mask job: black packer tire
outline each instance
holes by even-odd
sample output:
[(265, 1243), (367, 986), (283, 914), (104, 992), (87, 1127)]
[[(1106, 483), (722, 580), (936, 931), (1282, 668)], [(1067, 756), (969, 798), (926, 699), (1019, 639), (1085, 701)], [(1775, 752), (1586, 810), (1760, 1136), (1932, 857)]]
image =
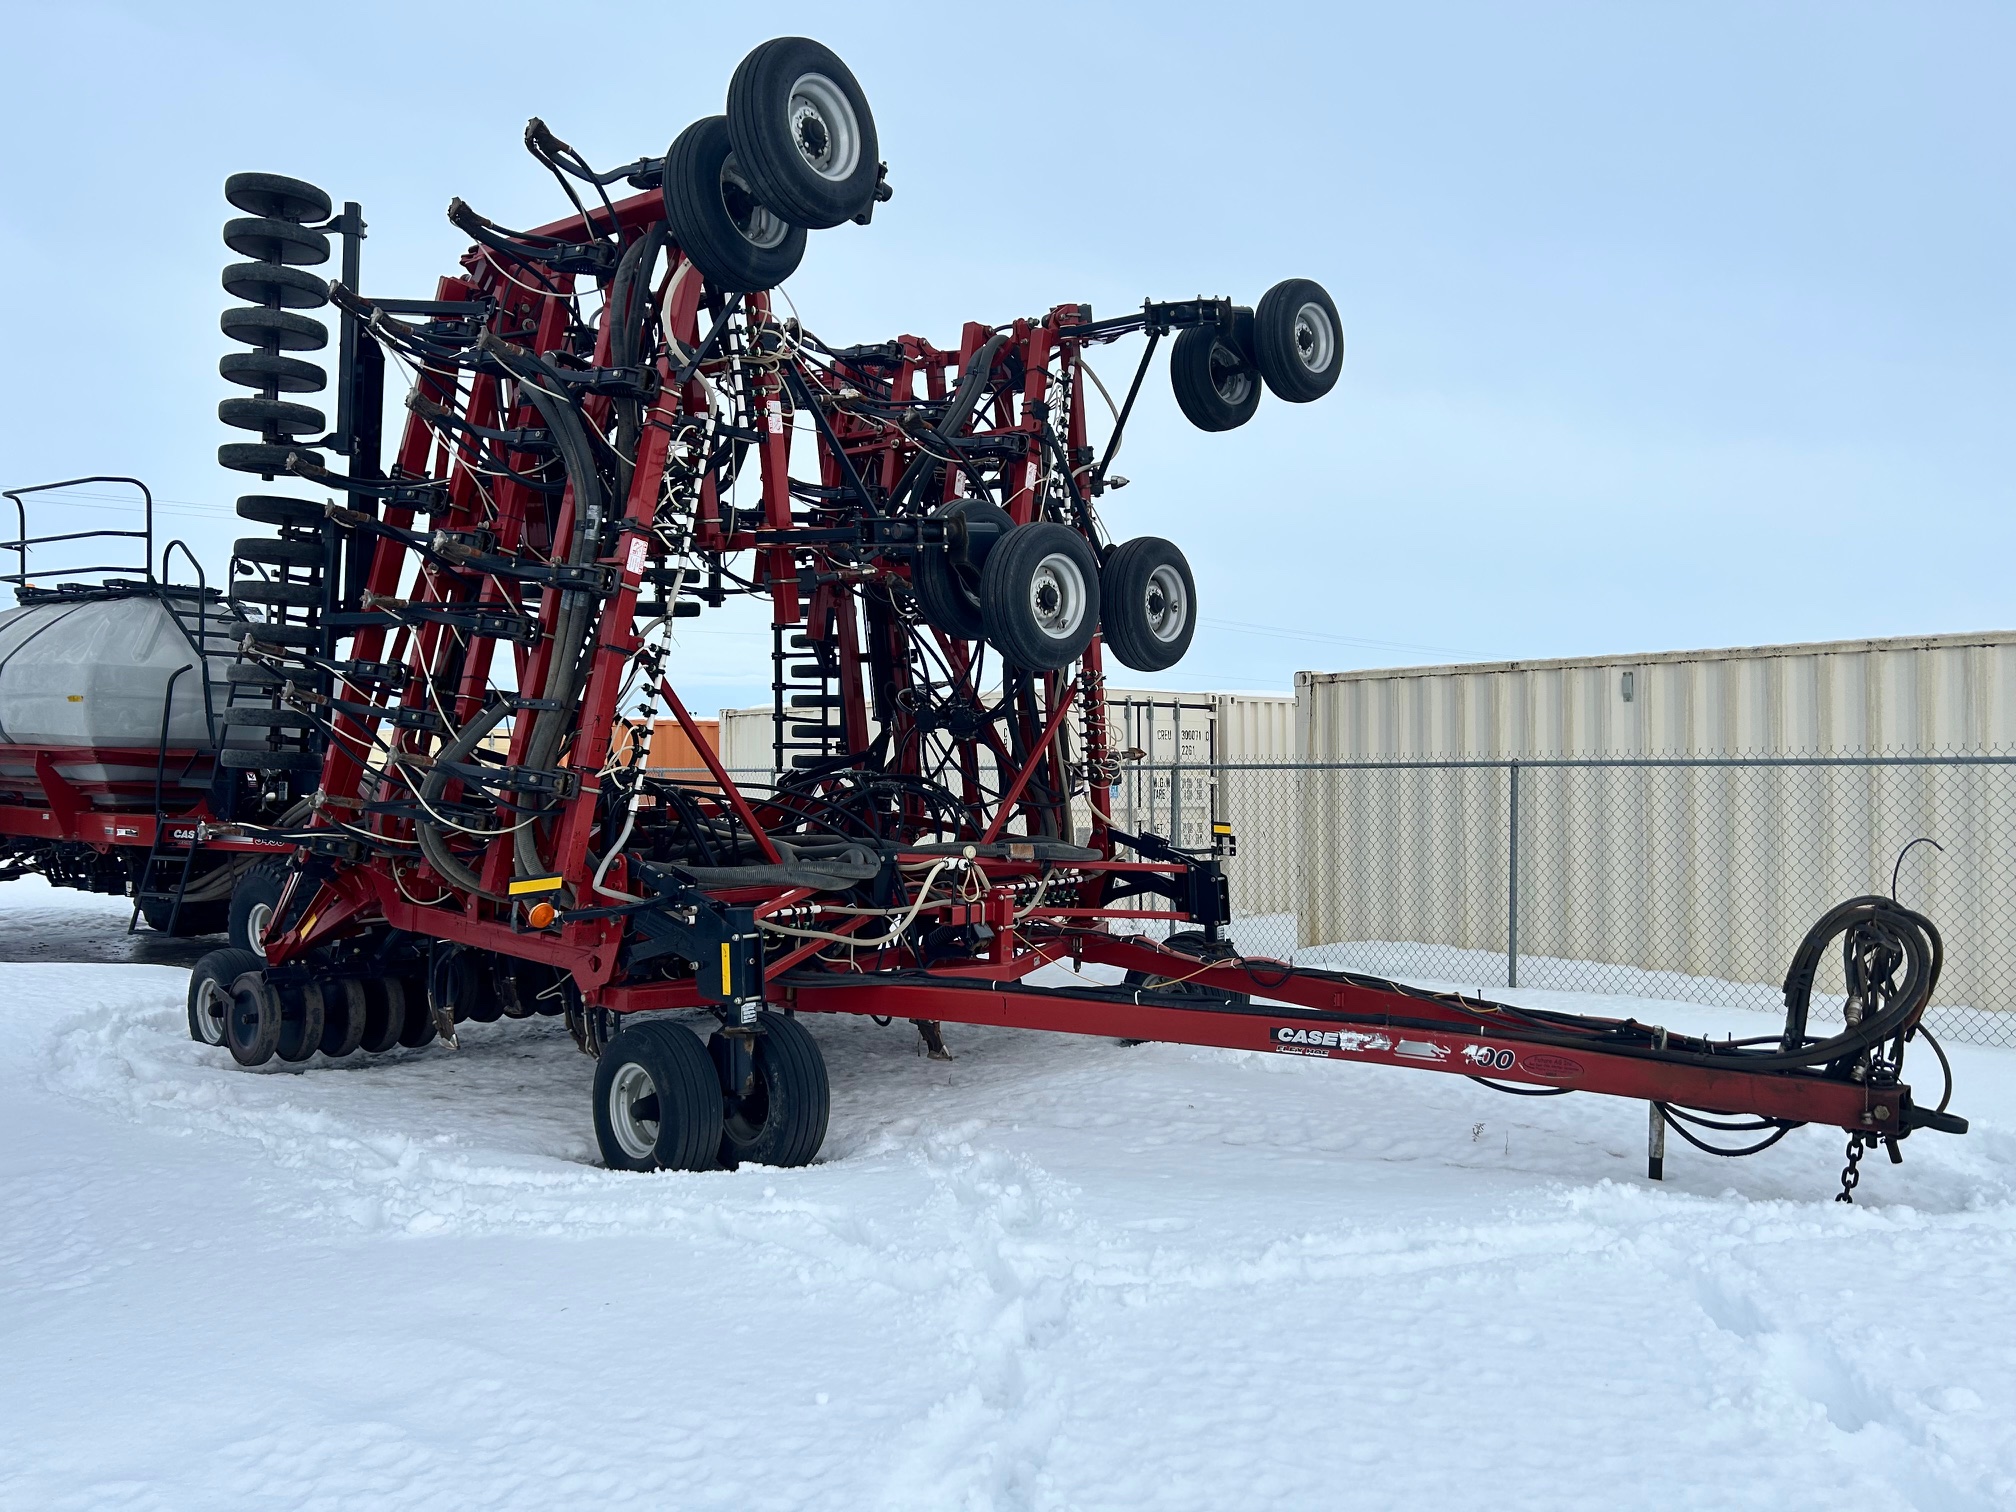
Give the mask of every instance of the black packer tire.
[(987, 639), (1013, 665), (1032, 671), (1051, 671), (1066, 666), (1084, 653), (1098, 629), (1101, 608), (1098, 561), (1089, 543), (1076, 531), (1055, 522), (1037, 522), (1015, 527), (999, 539), (989, 553), (981, 575), (981, 608)]
[(402, 992), (403, 1020), (397, 1038), (398, 1044), (406, 1048), (420, 1048), (435, 1040), (439, 1032), (438, 1024), (430, 1003), (424, 978), (406, 978), (399, 981)]
[(321, 502), (274, 495), (248, 495), (239, 497), (236, 502), (236, 512), (240, 517), (257, 522), (277, 526), (320, 526), (328, 517), (325, 505)]
[(275, 1052), (282, 1062), (298, 1063), (306, 1060), (319, 1050), (325, 1029), (325, 995), (321, 983), (311, 981), (287, 984), (276, 988), (281, 1004), (281, 1025)]
[(834, 227), (871, 210), (880, 174), (878, 136), (864, 92), (848, 66), (822, 44), (804, 37), (781, 37), (764, 42), (745, 56), (730, 80), (725, 127), (757, 193), (792, 225), (814, 230)]
[(1139, 671), (1160, 671), (1174, 665), (1186, 654), (1196, 629), (1196, 588), (1186, 557), (1177, 546), (1163, 538), (1139, 537), (1120, 544), (1109, 555), (1101, 572), (1102, 627), (1106, 646), (1122, 664)]
[(288, 871), (283, 863), (265, 861), (245, 873), (236, 884), (229, 903), (228, 930), (233, 947), (249, 952), (263, 961), (265, 957), (263, 936), (287, 883)]
[(284, 607), (313, 608), (321, 605), (325, 596), (322, 584), (252, 578), (231, 580), (228, 596), (241, 602)]
[(283, 175), (246, 171), (232, 174), (225, 181), (224, 196), (228, 203), (248, 215), (276, 219), (297, 224), (327, 220), (332, 212), (332, 202), (326, 191), (303, 180)]
[(324, 1024), (320, 1047), (323, 1054), (332, 1059), (341, 1059), (359, 1049), (368, 1021), (368, 998), (363, 982), (356, 978), (342, 978), (324, 982), (322, 986), (324, 1001)]
[(722, 1091), (713, 1063), (698, 1037), (677, 1022), (649, 1021), (632, 1025), (613, 1036), (600, 1052), (593, 1084), (593, 1117), (598, 1145), (605, 1165), (614, 1170), (647, 1171), (661, 1169), (695, 1171), (715, 1169), (722, 1141)]
[(1253, 357), (1269, 391), (1290, 403), (1309, 403), (1329, 393), (1341, 375), (1344, 353), (1344, 334), (1335, 304), (1322, 286), (1308, 279), (1289, 279), (1276, 284), (1264, 294), (1254, 312)]
[[(761, 1031), (753, 1043), (754, 1080), (747, 1097), (732, 1088), (724, 1093), (719, 1163), (731, 1169), (743, 1163), (792, 1168), (811, 1163), (823, 1143), (830, 1117), (830, 1087), (826, 1066), (816, 1041), (796, 1018), (766, 1010), (758, 1015)], [(708, 1042), (717, 1072), (726, 1065), (727, 1034), (718, 1032)]]
[(222, 1045), (224, 1036), (224, 1019), (230, 986), (240, 976), (263, 969), (263, 960), (247, 951), (225, 948), (208, 952), (197, 961), (192, 971), (187, 996), (189, 1038), (200, 1044)]
[(374, 976), (363, 980), (366, 1008), (364, 1029), (359, 1038), (359, 1047), (368, 1053), (383, 1053), (397, 1045), (406, 1019), (405, 985), (398, 977)]
[(279, 566), (320, 566), (326, 557), (323, 542), (314, 538), (264, 536), (237, 539), (233, 545), (232, 555), (236, 560)]
[(224, 1044), (240, 1066), (255, 1067), (270, 1060), (278, 1047), (283, 1025), (283, 1010), (278, 992), (265, 976), (262, 962), (260, 967), (247, 970), (227, 986), (228, 1001), (224, 1025)]
[(759, 199), (732, 148), (723, 116), (694, 121), (672, 144), (665, 159), (662, 190), (668, 227), (676, 243), (710, 283), (725, 293), (751, 293), (772, 288), (795, 272), (805, 252), (806, 231), (790, 224)]
[(229, 264), (223, 271), (221, 280), (224, 291), (233, 298), (256, 304), (288, 309), (312, 309), (326, 305), (329, 301), (327, 281), (298, 268), (262, 261)]
[(265, 352), (226, 353), (219, 361), (219, 374), (229, 382), (253, 389), (271, 388), (280, 393), (299, 393), (318, 392), (327, 387), (327, 376), (324, 370), (312, 363)]
[(1223, 333), (1217, 326), (1195, 326), (1181, 330), (1170, 347), (1170, 382), (1180, 409), (1196, 428), (1212, 432), (1227, 431), (1244, 425), (1256, 412), (1261, 394), (1261, 376), (1252, 359), (1242, 350), (1235, 333)]
[(986, 500), (963, 498), (946, 503), (934, 512), (937, 518), (964, 522), (963, 539), (940, 548), (920, 548), (913, 559), (912, 584), (920, 611), (928, 624), (959, 640), (978, 640), (986, 633), (979, 590), (985, 563), (995, 544), (1015, 527), (1008, 512)]

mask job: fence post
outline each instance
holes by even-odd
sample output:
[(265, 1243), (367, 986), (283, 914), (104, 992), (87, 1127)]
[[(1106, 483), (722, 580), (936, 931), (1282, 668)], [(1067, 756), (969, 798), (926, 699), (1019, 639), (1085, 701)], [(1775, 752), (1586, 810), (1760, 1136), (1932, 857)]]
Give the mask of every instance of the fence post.
[(1509, 763), (1509, 823), (1507, 917), (1507, 988), (1516, 988), (1518, 984), (1518, 914), (1520, 775), (1520, 763), (1515, 760)]

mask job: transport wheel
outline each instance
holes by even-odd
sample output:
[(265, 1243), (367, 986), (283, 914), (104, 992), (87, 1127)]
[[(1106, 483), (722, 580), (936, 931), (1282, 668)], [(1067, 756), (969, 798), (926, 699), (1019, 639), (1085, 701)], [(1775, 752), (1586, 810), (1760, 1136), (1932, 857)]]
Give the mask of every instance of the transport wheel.
[(1275, 285), (1261, 299), (1254, 313), (1253, 356), (1268, 389), (1281, 399), (1295, 403), (1308, 403), (1330, 392), (1341, 374), (1345, 339), (1334, 303), (1321, 285), (1306, 279), (1289, 279)]
[[(788, 1167), (809, 1165), (823, 1143), (830, 1114), (830, 1087), (823, 1057), (813, 1037), (796, 1018), (766, 1011), (758, 1016), (763, 1032), (754, 1037), (751, 1053), (753, 1073), (744, 1088), (725, 1088), (719, 1162), (730, 1169), (741, 1163)], [(708, 1042), (719, 1080), (726, 1083), (731, 1036), (718, 1031)]]
[(1238, 428), (1254, 416), (1261, 394), (1261, 379), (1253, 361), (1240, 348), (1235, 335), (1230, 337), (1213, 326), (1196, 326), (1181, 331), (1171, 345), (1170, 379), (1181, 412), (1199, 429), (1216, 432)]
[(1090, 545), (1077, 531), (1053, 522), (1038, 522), (1013, 528), (995, 543), (982, 570), (981, 605), (987, 639), (1014, 665), (1039, 672), (1061, 668), (1082, 655), (1097, 631), (1101, 606), (1097, 560)]
[(1123, 542), (1109, 555), (1100, 575), (1102, 627), (1107, 648), (1126, 666), (1141, 671), (1160, 671), (1177, 663), (1186, 653), (1196, 627), (1196, 587), (1183, 552), (1163, 538), (1143, 537)]
[(706, 1049), (695, 1035), (678, 1023), (651, 1021), (633, 1026), (615, 1035), (600, 1054), (594, 1079), (593, 1112), (597, 1140), (605, 1165), (612, 1169), (639, 1171), (662, 1169), (695, 1171), (715, 1168), (722, 1139), (722, 1099), (720, 1083)]
[(325, 1056), (336, 1059), (348, 1056), (359, 1048), (368, 1022), (368, 997), (362, 982), (354, 977), (323, 982), (324, 1022), (320, 1048)]
[[(949, 542), (944, 549), (920, 549), (913, 560), (912, 585), (926, 623), (961, 640), (978, 640), (986, 633), (981, 608), (980, 585), (984, 564), (994, 545), (1015, 525), (1010, 514), (990, 502), (969, 498), (950, 501), (934, 512), (937, 518), (964, 522), (963, 538)], [(956, 527), (948, 534), (959, 535)]]
[[(1250, 994), (1242, 992), (1228, 993), (1187, 982), (1183, 970), (1167, 974), (1149, 974), (1129, 970), (1123, 979), (1126, 986), (1161, 990), (1169, 996), (1246, 1004), (1251, 1002)], [(1208, 942), (1201, 931), (1179, 931), (1172, 934), (1163, 942), (1168, 948), (1196, 958), (1199, 964), (1233, 955), (1233, 948), (1222, 942), (1215, 946)]]
[(812, 39), (786, 36), (762, 43), (745, 57), (730, 80), (726, 106), (727, 131), (757, 193), (792, 225), (815, 230), (834, 227), (869, 210), (874, 202), (879, 175), (879, 142), (864, 92), (847, 66), (830, 50)]
[(228, 998), (224, 1019), (224, 1044), (238, 1064), (248, 1067), (260, 1066), (271, 1059), (277, 1049), (283, 1025), (283, 1011), (279, 995), (265, 976), (262, 968), (246, 970), (226, 987)]
[(286, 885), (287, 871), (282, 865), (267, 863), (253, 868), (240, 878), (230, 899), (228, 929), (232, 946), (256, 955), (263, 961), (265, 956), (264, 935)]
[[(225, 932), (227, 920), (223, 906), (214, 901), (183, 903), (179, 911), (175, 909), (173, 896), (149, 896), (140, 899), (140, 911), (150, 929), (179, 938), (186, 938)], [(170, 930), (171, 915), (175, 926)]]
[(792, 225), (761, 201), (731, 147), (725, 119), (716, 115), (696, 121), (677, 137), (668, 151), (663, 172), (663, 195), (668, 226), (674, 239), (708, 281), (723, 291), (749, 293), (772, 288), (795, 272), (805, 252), (805, 229)]
[(400, 981), (403, 1014), (402, 1023), (397, 1035), (397, 1042), (405, 1048), (417, 1048), (427, 1045), (437, 1037), (438, 1031), (435, 1017), (429, 1002), (424, 979), (408, 978)]
[(361, 981), (365, 1005), (365, 1022), (358, 1046), (368, 1053), (383, 1053), (397, 1044), (406, 1019), (405, 985), (395, 977), (371, 977)]
[(323, 988), (318, 982), (287, 984), (276, 989), (281, 1004), (281, 1024), (275, 1051), (282, 1061), (290, 1063), (305, 1061), (320, 1048), (325, 1028), (325, 998)]
[(209, 952), (199, 959), (192, 970), (187, 999), (189, 1035), (192, 1040), (207, 1045), (223, 1044), (225, 1018), (230, 998), (230, 985), (242, 975), (263, 969), (263, 960), (248, 951), (226, 948)]

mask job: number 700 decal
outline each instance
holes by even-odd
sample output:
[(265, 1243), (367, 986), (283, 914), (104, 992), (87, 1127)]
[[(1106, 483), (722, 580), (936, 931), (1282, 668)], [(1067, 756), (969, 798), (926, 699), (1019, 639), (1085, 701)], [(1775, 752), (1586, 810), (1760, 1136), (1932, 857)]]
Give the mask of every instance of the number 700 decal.
[(1515, 1065), (1516, 1057), (1514, 1050), (1477, 1044), (1464, 1046), (1462, 1058), (1481, 1070), (1511, 1071)]

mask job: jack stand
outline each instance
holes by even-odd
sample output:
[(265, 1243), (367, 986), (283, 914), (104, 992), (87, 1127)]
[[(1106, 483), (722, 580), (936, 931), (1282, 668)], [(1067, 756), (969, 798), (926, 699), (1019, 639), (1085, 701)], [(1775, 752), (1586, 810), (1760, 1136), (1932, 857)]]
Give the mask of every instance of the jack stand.
[[(1648, 1179), (1662, 1182), (1665, 1151), (1666, 1121), (1662, 1105), (1655, 1100), (1648, 1102), (1649, 1127), (1648, 1132)], [(1668, 1041), (1667, 1029), (1661, 1027), (1656, 1030), (1655, 1042), (1659, 1048), (1665, 1048)]]

